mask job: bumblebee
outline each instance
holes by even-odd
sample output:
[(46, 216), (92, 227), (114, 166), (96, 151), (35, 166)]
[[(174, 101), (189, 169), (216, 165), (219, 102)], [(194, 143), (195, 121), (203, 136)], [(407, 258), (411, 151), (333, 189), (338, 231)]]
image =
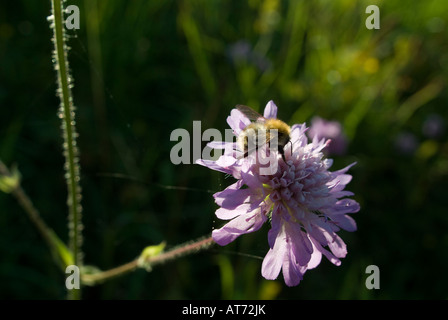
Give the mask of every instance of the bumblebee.
[(266, 144), (270, 147), (276, 147), (271, 145), (271, 141), (277, 141), (277, 148), (283, 159), (286, 163), (284, 152), (284, 148), (287, 143), (290, 142), (291, 127), (284, 122), (278, 119), (264, 117), (249, 107), (244, 105), (237, 105), (236, 108), (252, 121), (254, 121), (243, 130), (242, 130), (237, 139), (238, 148), (243, 151), (243, 157), (246, 157)]

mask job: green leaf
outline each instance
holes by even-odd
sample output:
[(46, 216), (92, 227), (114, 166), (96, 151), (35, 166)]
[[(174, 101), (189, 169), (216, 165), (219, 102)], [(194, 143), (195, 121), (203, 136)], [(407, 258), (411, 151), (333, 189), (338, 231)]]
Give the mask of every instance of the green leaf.
[(48, 230), (48, 234), (51, 240), (53, 253), (58, 261), (61, 263), (64, 269), (64, 271), (67, 266), (74, 264), (74, 260), (72, 252), (71, 252), (65, 244), (52, 230)]

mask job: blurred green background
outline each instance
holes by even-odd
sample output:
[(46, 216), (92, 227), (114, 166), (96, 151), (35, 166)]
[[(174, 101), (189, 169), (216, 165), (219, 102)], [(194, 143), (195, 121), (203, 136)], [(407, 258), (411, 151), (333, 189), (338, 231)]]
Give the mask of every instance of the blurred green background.
[[(345, 154), (335, 157), (334, 171), (357, 160), (348, 189), (354, 191), (362, 209), (354, 217), (359, 225), (357, 233), (340, 232), (349, 249), (339, 268), (324, 259), (318, 268), (307, 272), (298, 287), (288, 288), (282, 278), (269, 282), (260, 277), (261, 260), (267, 251), (267, 227), (256, 233), (244, 236), (227, 247), (219, 247), (157, 267), (150, 273), (140, 270), (98, 286), (83, 288), (84, 299), (448, 299), (448, 232), (446, 194), (448, 190), (447, 95), (448, 55), (448, 2), (440, 0), (428, 1), (279, 1), (275, 0), (221, 1), (72, 0), (65, 3), (79, 5), (82, 23), (79, 30), (69, 30), (69, 61), (75, 81), (73, 92), (77, 113), (82, 180), (85, 263), (105, 270), (136, 258), (144, 247), (166, 241), (168, 248), (205, 235), (224, 224), (213, 215), (217, 207), (209, 190), (220, 191), (233, 182), (222, 174), (194, 164), (174, 165), (170, 162), (170, 132), (178, 127), (192, 131), (192, 120), (202, 120), (202, 128), (227, 129), (226, 118), (235, 104), (247, 104), (260, 111), (271, 98), (279, 107), (279, 117), (291, 124), (309, 122), (314, 115), (341, 122), (350, 144)], [(56, 80), (52, 64), (52, 33), (46, 18), (50, 13), (50, 1), (1, 1), (0, 14), (0, 158), (8, 165), (17, 164), (23, 178), (21, 183), (45, 220), (63, 240), (67, 241), (67, 212), (60, 125), (57, 115)], [(0, 299), (65, 299), (65, 279), (41, 237), (12, 196), (1, 193), (0, 198)], [(372, 263), (380, 268), (380, 290), (367, 290), (365, 268)], [(380, 8), (380, 30), (366, 29), (366, 6), (373, 4)], [(171, 189), (163, 186), (176, 186), (187, 190)]]

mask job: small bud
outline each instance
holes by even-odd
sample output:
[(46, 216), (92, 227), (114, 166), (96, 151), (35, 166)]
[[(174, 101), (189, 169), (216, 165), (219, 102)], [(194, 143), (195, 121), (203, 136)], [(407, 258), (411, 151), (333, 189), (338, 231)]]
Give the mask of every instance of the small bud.
[(13, 168), (12, 166), (11, 173), (9, 174), (1, 174), (0, 177), (0, 190), (6, 193), (10, 193), (16, 189), (19, 186), (20, 182), (20, 173), (15, 165)]
[(148, 272), (151, 271), (151, 266), (149, 260), (154, 257), (157, 256), (163, 252), (166, 245), (166, 244), (167, 243), (163, 242), (158, 245), (150, 246), (149, 246), (144, 249), (138, 259), (138, 266), (142, 268), (145, 268)]

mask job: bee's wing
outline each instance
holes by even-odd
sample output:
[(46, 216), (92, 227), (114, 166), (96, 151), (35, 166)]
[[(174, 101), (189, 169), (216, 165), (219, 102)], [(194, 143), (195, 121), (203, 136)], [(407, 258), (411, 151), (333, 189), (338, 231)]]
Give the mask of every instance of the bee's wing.
[(251, 108), (247, 106), (243, 105), (236, 105), (236, 108), (246, 116), (249, 120), (254, 121), (258, 121), (260, 122), (265, 120), (265, 118), (257, 112), (255, 111)]
[(257, 151), (266, 144), (266, 141), (262, 142), (261, 140), (260, 143), (250, 147), (240, 156), (236, 159), (240, 159), (249, 157), (251, 155), (256, 154)]

